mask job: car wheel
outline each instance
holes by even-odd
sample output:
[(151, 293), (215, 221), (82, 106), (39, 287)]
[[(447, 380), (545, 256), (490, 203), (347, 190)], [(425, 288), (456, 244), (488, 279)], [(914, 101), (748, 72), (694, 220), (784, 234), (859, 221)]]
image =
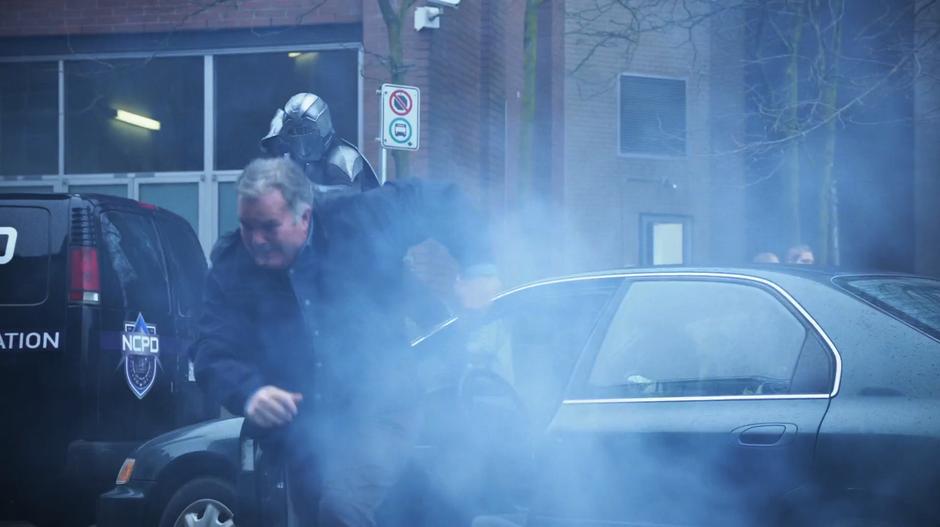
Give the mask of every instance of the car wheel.
[(233, 510), (235, 501), (235, 490), (232, 484), (217, 478), (198, 478), (188, 482), (176, 491), (167, 504), (161, 516), (159, 527), (235, 527)]

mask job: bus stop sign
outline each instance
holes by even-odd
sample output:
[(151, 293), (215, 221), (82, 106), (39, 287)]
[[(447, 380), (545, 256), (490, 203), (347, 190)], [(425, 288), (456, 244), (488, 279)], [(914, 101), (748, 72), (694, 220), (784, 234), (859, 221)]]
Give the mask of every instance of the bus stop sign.
[(382, 146), (388, 149), (415, 150), (419, 149), (420, 105), (420, 92), (417, 87), (391, 84), (383, 84), (381, 90), (382, 117), (381, 122), (381, 134)]

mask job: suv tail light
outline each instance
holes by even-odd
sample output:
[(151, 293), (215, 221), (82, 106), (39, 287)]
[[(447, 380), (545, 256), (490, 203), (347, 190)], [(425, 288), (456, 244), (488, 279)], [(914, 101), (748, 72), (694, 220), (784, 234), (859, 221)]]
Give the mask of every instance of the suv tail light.
[(71, 247), (70, 254), (70, 272), (71, 282), (69, 296), (69, 301), (91, 304), (100, 304), (100, 274), (97, 248), (91, 247)]

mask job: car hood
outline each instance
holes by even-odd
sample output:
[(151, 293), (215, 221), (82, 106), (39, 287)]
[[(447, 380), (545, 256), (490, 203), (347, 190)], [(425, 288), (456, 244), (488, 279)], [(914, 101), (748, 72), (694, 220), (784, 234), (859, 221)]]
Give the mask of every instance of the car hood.
[(156, 437), (137, 448), (130, 456), (136, 460), (133, 479), (151, 481), (156, 480), (160, 472), (169, 464), (185, 456), (196, 453), (222, 458), (238, 467), (239, 439), (244, 418), (238, 417), (208, 421), (175, 430)]

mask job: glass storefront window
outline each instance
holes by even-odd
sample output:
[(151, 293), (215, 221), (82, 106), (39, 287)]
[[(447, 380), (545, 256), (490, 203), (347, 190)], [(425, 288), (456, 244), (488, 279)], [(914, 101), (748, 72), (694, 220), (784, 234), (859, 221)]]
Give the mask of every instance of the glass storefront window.
[(42, 186), (38, 185), (34, 186), (12, 186), (0, 185), (0, 193), (49, 193), (54, 192), (54, 186)]
[(87, 185), (69, 185), (69, 193), (93, 193), (109, 195), (126, 198), (128, 197), (128, 186), (125, 184), (102, 184), (98, 185), (91, 184)]
[[(76, 59), (73, 55), (33, 62), (0, 62), (0, 193), (66, 192), (140, 198), (183, 216), (198, 232), (201, 200), (198, 173), (208, 177), (213, 171), (238, 171), (261, 154), (259, 141), (268, 131), (272, 116), (294, 93), (313, 92), (327, 101), (338, 137), (356, 143), (359, 138), (359, 49), (352, 48), (317, 51), (287, 51), (229, 54), (223, 50), (210, 61), (216, 92), (207, 98), (204, 91), (205, 55), (162, 57)], [(233, 181), (215, 182), (218, 199), (202, 237), (221, 236), (238, 228), (236, 189)], [(205, 167), (203, 147), (208, 132), (215, 151), (213, 168)], [(210, 110), (214, 129), (204, 130), (206, 103), (214, 105)], [(136, 173), (147, 176), (128, 180), (124, 173)], [(40, 176), (54, 176), (32, 179), (3, 176)], [(230, 180), (230, 172), (216, 175)], [(213, 239), (204, 239), (203, 244), (210, 247)]]
[(323, 98), (329, 106), (333, 123), (339, 136), (355, 144), (358, 139), (358, 56), (355, 50), (292, 53), (267, 53), (215, 56), (216, 116), (216, 168), (224, 170), (240, 170), (252, 159), (261, 155), (259, 140), (267, 134), (273, 114), (293, 95), (302, 92), (312, 92)]
[(191, 225), (195, 232), (199, 232), (198, 225), (199, 202), (198, 197), (199, 189), (197, 183), (151, 183), (139, 185), (139, 201), (152, 204), (170, 211), (186, 219)]
[(67, 173), (110, 173), (203, 170), (203, 57), (179, 57), (142, 59), (65, 61), (65, 81), (66, 115), (65, 132)]
[(0, 175), (50, 175), (58, 173), (58, 62), (42, 62), (38, 63), (0, 63)]
[(239, 224), (237, 213), (237, 191), (235, 182), (220, 182), (218, 185), (218, 233), (220, 237), (225, 234), (238, 228)]

